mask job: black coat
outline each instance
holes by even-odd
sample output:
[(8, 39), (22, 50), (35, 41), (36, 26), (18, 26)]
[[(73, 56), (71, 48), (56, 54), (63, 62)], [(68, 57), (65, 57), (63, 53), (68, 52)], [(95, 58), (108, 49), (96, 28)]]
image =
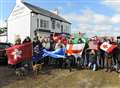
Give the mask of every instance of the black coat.
[(36, 50), (38, 52), (43, 49), (42, 43), (39, 41), (34, 42), (33, 40), (33, 54), (36, 54)]
[(97, 55), (95, 54), (89, 54), (89, 62), (94, 63), (96, 63), (97, 59)]

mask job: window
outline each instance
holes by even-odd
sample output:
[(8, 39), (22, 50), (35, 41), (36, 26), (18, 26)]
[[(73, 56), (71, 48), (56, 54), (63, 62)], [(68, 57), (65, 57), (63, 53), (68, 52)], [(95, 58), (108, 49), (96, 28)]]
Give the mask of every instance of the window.
[(40, 27), (45, 28), (49, 28), (49, 21), (43, 20), (41, 18), (40, 23)]
[(39, 28), (39, 19), (37, 17), (37, 28)]
[(43, 20), (41, 18), (40, 23), (40, 27), (43, 27)]
[(63, 32), (63, 25), (61, 25), (61, 32)]
[(52, 20), (52, 29), (55, 29), (55, 20)]
[(45, 20), (43, 21), (44, 25), (43, 23), (44, 26), (42, 27), (46, 28), (46, 21)]
[(60, 29), (60, 23), (57, 22), (57, 28)]
[(46, 21), (46, 27), (49, 28), (49, 21)]

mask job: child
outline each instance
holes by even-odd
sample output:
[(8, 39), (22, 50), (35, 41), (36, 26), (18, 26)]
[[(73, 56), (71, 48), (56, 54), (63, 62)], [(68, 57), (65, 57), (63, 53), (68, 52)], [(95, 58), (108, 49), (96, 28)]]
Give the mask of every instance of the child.
[(94, 72), (97, 68), (97, 56), (95, 50), (91, 50), (89, 54), (89, 63), (88, 67), (91, 68), (92, 66)]

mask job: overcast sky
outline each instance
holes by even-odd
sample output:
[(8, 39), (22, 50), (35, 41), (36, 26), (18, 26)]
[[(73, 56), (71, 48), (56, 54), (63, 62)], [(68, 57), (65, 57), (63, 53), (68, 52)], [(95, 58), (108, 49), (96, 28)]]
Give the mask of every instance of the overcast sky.
[[(120, 0), (24, 0), (24, 1), (40, 7), (51, 11), (57, 8), (58, 10), (59, 8), (59, 15), (63, 17), (72, 23), (72, 26), (71, 31), (74, 32), (84, 32), (88, 34), (89, 35), (120, 35)], [(15, 0), (0, 0), (0, 23), (7, 19), (15, 5)]]

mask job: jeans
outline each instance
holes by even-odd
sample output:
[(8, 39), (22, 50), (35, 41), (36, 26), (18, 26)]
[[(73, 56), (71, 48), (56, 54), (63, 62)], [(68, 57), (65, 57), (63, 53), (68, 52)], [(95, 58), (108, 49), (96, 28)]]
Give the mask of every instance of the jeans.
[(100, 55), (98, 55), (97, 58), (97, 63), (98, 67), (104, 68), (104, 57)]
[(94, 72), (97, 68), (97, 64), (95, 63), (91, 63), (91, 61), (88, 65), (89, 68), (93, 67), (92, 68)]
[(105, 58), (105, 63), (107, 71), (108, 69), (112, 69), (112, 58)]

